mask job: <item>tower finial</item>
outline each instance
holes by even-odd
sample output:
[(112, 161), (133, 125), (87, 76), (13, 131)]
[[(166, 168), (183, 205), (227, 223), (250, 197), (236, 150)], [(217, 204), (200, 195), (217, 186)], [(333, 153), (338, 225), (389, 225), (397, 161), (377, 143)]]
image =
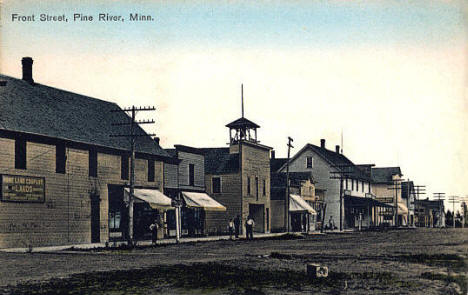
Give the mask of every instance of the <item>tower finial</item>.
[(242, 119), (244, 116), (244, 106), (243, 91), (243, 84), (241, 84), (241, 101), (242, 115)]

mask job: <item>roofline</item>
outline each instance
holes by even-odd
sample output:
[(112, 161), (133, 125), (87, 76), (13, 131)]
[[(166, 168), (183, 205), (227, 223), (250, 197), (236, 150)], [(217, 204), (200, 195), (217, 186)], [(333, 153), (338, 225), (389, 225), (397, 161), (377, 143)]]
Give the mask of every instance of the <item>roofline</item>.
[(205, 154), (204, 152), (197, 148), (184, 145), (176, 144), (174, 146), (177, 154), (178, 150), (179, 151), (191, 153), (203, 155)]
[[(296, 159), (300, 154), (308, 148), (311, 147), (313, 147), (322, 148), (309, 143), (307, 143), (303, 148), (296, 153), (293, 157), (289, 159), (289, 163), (290, 163)], [(314, 150), (314, 153), (318, 155), (332, 166), (335, 164), (330, 161), (330, 160), (318, 153), (317, 154)], [(281, 166), (278, 170), (285, 168), (288, 162), (287, 160), (286, 163)]]
[[(131, 153), (129, 150), (120, 149), (112, 147), (84, 142), (76, 141), (68, 139), (55, 137), (34, 133), (0, 129), (0, 137), (14, 139), (17, 137), (14, 135), (26, 135), (29, 141), (45, 144), (55, 144), (59, 142), (64, 142), (68, 143), (68, 146), (78, 149), (87, 150), (91, 148), (97, 149), (97, 151), (106, 152), (110, 154), (115, 154), (122, 155)], [(150, 159), (159, 160), (168, 163), (173, 163), (177, 164), (180, 162), (177, 158), (169, 157), (142, 152), (136, 152), (135, 154), (141, 159)]]
[(250, 142), (245, 140), (240, 140), (240, 143), (245, 143), (245, 144), (253, 146), (258, 147), (265, 149), (269, 151), (273, 149), (273, 148), (268, 146), (257, 143)]

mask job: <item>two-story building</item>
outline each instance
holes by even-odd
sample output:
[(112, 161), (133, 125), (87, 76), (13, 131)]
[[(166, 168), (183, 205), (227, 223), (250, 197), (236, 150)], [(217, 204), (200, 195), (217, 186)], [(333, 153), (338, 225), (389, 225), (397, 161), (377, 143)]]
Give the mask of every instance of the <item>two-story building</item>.
[(261, 127), (246, 118), (242, 117), (226, 125), (229, 129), (229, 148), (205, 148), (201, 149), (205, 154), (205, 181), (207, 193), (227, 208), (223, 218), (217, 219), (213, 226), (220, 231), (226, 231), (229, 220), (239, 216), (243, 226), (249, 215), (256, 221), (254, 231), (261, 232), (270, 232), (271, 228), (270, 185), (270, 147), (261, 144), (257, 139), (257, 128)]
[(196, 148), (183, 145), (175, 145), (173, 149), (165, 149), (169, 154), (179, 161), (178, 165), (174, 165), (169, 163), (165, 165), (168, 169), (165, 170), (165, 182), (167, 186), (164, 193), (174, 199), (180, 199), (182, 203), (180, 218), (179, 223), (175, 221), (176, 216), (175, 211), (169, 211), (167, 217), (167, 222), (170, 235), (174, 237), (176, 224), (180, 225), (180, 234), (192, 236), (218, 233), (216, 226), (219, 222), (216, 220), (220, 219), (224, 220), (226, 208), (208, 195), (205, 189), (205, 156), (203, 151)]
[[(33, 81), (32, 58), (22, 58), (23, 74), (22, 80), (0, 74), (0, 179), (1, 183), (0, 200), (0, 247), (28, 247), (80, 243), (103, 242), (116, 238), (124, 238), (128, 230), (128, 200), (125, 196), (125, 188), (129, 187), (130, 158), (130, 144), (128, 138), (110, 136), (130, 133), (130, 126), (114, 126), (113, 123), (128, 123), (130, 119), (117, 104), (39, 84)], [(163, 163), (174, 161), (157, 143), (137, 125), (135, 130), (139, 135), (136, 142), (135, 181), (135, 194), (142, 198), (135, 198), (134, 229), (135, 236), (144, 235), (150, 220), (163, 215), (169, 204), (157, 200), (163, 200)]]
[[(327, 191), (323, 202), (326, 204), (324, 220), (326, 227), (341, 228), (353, 228), (361, 226), (374, 226), (374, 222), (372, 212), (386, 205), (377, 201), (372, 197), (371, 190), (371, 182), (370, 175), (361, 167), (355, 165), (339, 151), (339, 146), (335, 146), (335, 151), (327, 150), (325, 144), (325, 139), (321, 139), (321, 145), (317, 146), (312, 144), (307, 144), (290, 159), (289, 166), (289, 172), (312, 172), (315, 183), (315, 187), (323, 191)], [(281, 172), (286, 172), (286, 162), (277, 170)]]
[(392, 206), (383, 210), (378, 213), (378, 224), (382, 223), (393, 226), (399, 226), (406, 225), (408, 220), (408, 209), (406, 200), (402, 198), (402, 183), (403, 181), (400, 167), (372, 167), (371, 175), (372, 177), (372, 193), (376, 198), (379, 201)]

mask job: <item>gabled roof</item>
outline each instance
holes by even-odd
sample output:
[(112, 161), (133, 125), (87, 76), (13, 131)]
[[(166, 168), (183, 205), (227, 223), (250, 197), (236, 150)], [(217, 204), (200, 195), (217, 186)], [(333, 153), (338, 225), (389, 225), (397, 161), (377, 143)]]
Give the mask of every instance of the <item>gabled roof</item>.
[(393, 175), (398, 175), (402, 176), (401, 170), (400, 167), (380, 167), (376, 168), (371, 168), (372, 181), (375, 183), (387, 184), (392, 183), (393, 179), (392, 178)]
[[(0, 86), (0, 130), (4, 130), (37, 135), (64, 140), (115, 149), (128, 151), (130, 147), (129, 139), (124, 137), (111, 137), (112, 134), (130, 134), (130, 126), (112, 126), (113, 123), (129, 122), (130, 118), (123, 112), (111, 112), (120, 109), (117, 104), (51, 87), (39, 84), (31, 84), (23, 80), (1, 75), (0, 79), (7, 82), (5, 86)], [(139, 136), (136, 140), (136, 152), (166, 157), (170, 157), (150, 136)], [(146, 135), (144, 130), (137, 126), (136, 133)]]
[[(346, 171), (351, 171), (350, 178), (356, 178), (370, 181), (370, 176), (365, 173), (364, 169), (359, 168), (345, 156), (343, 154), (333, 151), (308, 143), (298, 152), (289, 160), (292, 162), (298, 158), (305, 150), (310, 149), (330, 164), (330, 166), (336, 167), (336, 169), (344, 171), (346, 169)], [(286, 166), (284, 163), (279, 170), (283, 170)], [(347, 168), (339, 168), (345, 165)], [(347, 167), (350, 166), (351, 168)]]
[(204, 152), (205, 158), (205, 174), (220, 174), (235, 173), (239, 171), (239, 153), (231, 154), (230, 155), (229, 148), (200, 148), (201, 151)]
[(249, 128), (260, 128), (260, 126), (253, 122), (243, 117), (240, 118), (226, 125), (226, 127), (235, 129), (238, 128), (244, 127)]
[(288, 158), (272, 158), (274, 159), (270, 159), (270, 170), (273, 174), (273, 172), (277, 172), (285, 163), (286, 165), (287, 159)]

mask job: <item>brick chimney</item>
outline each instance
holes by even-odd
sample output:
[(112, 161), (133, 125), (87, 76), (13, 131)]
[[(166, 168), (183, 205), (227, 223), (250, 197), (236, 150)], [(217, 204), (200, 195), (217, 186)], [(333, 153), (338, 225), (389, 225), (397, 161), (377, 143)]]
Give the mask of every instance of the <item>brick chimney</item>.
[(160, 138), (158, 137), (154, 137), (154, 139), (155, 143), (159, 145), (160, 142)]
[(26, 81), (31, 84), (35, 84), (34, 83), (32, 72), (33, 59), (30, 57), (23, 57), (22, 60), (22, 71), (23, 77), (21, 78), (25, 81)]
[(271, 159), (275, 159), (275, 151), (273, 150), (271, 150)]
[(321, 145), (320, 144), (321, 148), (325, 149), (325, 139), (321, 139), (320, 141)]
[(339, 155), (340, 151), (340, 147), (341, 146), (337, 145), (335, 147), (336, 154), (337, 152)]

